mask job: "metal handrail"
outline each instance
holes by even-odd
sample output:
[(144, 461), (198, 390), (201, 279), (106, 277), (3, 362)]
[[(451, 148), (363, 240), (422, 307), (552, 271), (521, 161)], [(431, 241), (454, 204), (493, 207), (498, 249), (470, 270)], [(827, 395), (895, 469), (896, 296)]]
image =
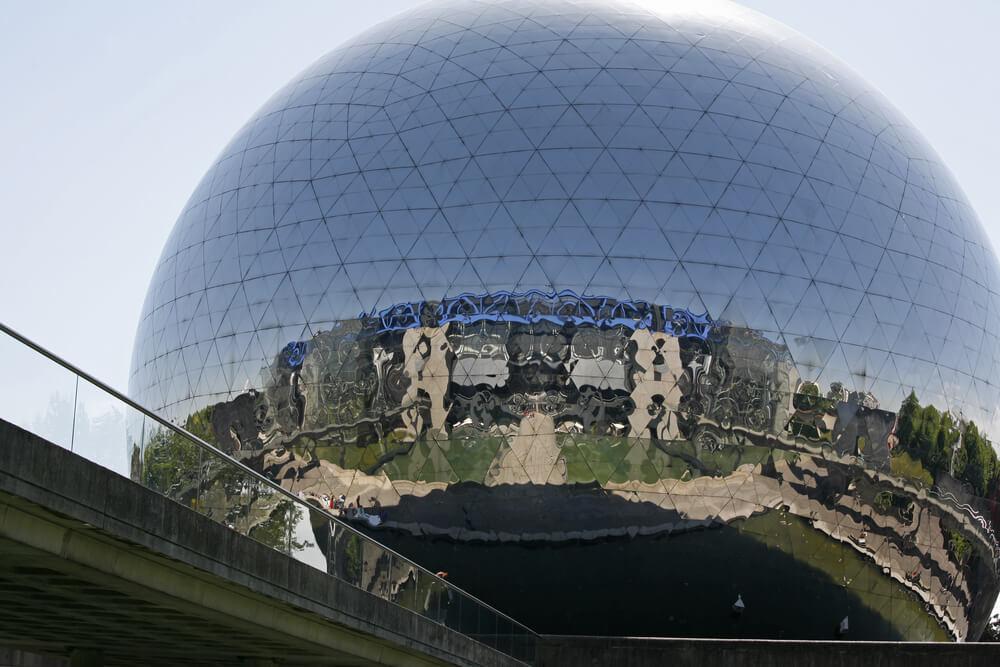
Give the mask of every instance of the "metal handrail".
[(213, 454), (222, 458), (299, 505), (304, 506), (307, 511), (320, 511), (341, 527), (357, 535), (362, 539), (374, 544), (437, 580), (446, 587), (456, 591), (494, 613), (539, 638), (538, 633), (457, 586), (439, 577), (434, 573), (355, 528), (324, 508), (308, 503), (265, 476), (225, 453), (210, 443), (159, 416), (133, 400), (8, 326), (0, 321), (0, 330), (4, 333), (107, 393), (151, 419)]

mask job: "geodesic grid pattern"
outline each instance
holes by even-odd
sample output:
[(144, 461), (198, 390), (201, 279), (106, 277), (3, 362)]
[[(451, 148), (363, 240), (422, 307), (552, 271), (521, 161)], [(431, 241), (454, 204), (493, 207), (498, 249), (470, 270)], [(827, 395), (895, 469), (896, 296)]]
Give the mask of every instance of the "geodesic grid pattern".
[(997, 263), (970, 206), (932, 151), (881, 96), (814, 46), (754, 13), (730, 5), (667, 3), (660, 14), (621, 3), (513, 1), (429, 4), (380, 26), (324, 57), (281, 91), (242, 129), (201, 182), (174, 229), (152, 280), (136, 339), (131, 387), (135, 397), (175, 418), (262, 382), (260, 375), (286, 344), (373, 309), (470, 292), (562, 290), (671, 305), (756, 330), (788, 349), (801, 377), (871, 393), (890, 410), (913, 388), (922, 400), (992, 427), (997, 418)]

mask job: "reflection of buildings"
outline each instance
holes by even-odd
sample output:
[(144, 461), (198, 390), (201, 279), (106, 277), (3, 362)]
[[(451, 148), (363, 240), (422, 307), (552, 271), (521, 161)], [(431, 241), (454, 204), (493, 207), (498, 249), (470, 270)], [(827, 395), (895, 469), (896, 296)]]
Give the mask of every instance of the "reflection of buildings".
[[(865, 396), (800, 380), (784, 348), (752, 332), (681, 313), (657, 321), (643, 315), (667, 310), (646, 304), (619, 306), (609, 299), (535, 293), (503, 296), (505, 311), (437, 321), (451, 304), (398, 305), (391, 311), (421, 312), (420, 320), (367, 316), (287, 347), (269, 370), (275, 385), (212, 407), (212, 425), (217, 441), (295, 491), (312, 498), (344, 496), (368, 506), (377, 499), (386, 519), (378, 529), (381, 535), (436, 536), (457, 543), (565, 543), (687, 534), (706, 527), (733, 526), (766, 512), (788, 511), (824, 536), (847, 545), (895, 585), (893, 595), (917, 595), (954, 637), (968, 636), (970, 619), (985, 603), (976, 591), (996, 588), (996, 542), (990, 526), (971, 525), (959, 505), (939, 502), (892, 472), (891, 451), (898, 442), (898, 417)], [(567, 305), (598, 303), (616, 317), (582, 317)], [(832, 584), (852, 587), (848, 577)]]
[(865, 467), (886, 472), (891, 468), (889, 459), (897, 426), (897, 414), (888, 411), (868, 408), (854, 401), (841, 401), (836, 404), (837, 416), (832, 435), (832, 444), (835, 451), (842, 456), (851, 455), (863, 457)]

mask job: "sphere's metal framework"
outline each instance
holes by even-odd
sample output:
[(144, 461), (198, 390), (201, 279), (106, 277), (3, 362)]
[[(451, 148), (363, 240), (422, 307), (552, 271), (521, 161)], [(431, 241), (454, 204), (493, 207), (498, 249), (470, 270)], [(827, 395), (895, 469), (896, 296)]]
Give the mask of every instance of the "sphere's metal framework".
[[(463, 577), (462, 585), (543, 632), (824, 637), (849, 614), (854, 638), (976, 638), (997, 594), (998, 463), (988, 435), (997, 432), (998, 264), (972, 209), (932, 150), (878, 93), (808, 42), (757, 14), (730, 5), (679, 3), (656, 14), (624, 3), (517, 1), (432, 3), (375, 28), (323, 58), (274, 96), (227, 147), (185, 207), (155, 272), (137, 335), (131, 389), (136, 398), (201, 432), (314, 502), (342, 509), (406, 553), (434, 560)], [(134, 474), (143, 475), (150, 451), (134, 452)], [(727, 613), (738, 594), (748, 602), (738, 621)]]

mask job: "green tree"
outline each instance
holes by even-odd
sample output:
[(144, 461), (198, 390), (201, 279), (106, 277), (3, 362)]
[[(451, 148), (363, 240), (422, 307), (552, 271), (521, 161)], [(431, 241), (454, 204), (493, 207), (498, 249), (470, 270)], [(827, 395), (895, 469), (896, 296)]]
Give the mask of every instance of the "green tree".
[(968, 462), (968, 449), (965, 445), (964, 438), (964, 430), (963, 432), (963, 442), (959, 444), (959, 446), (955, 454), (952, 465), (952, 473), (957, 479), (962, 479)]
[(929, 467), (935, 474), (948, 471), (954, 447), (959, 438), (960, 433), (958, 427), (950, 413), (945, 412), (941, 417), (939, 430), (930, 448), (927, 460)]
[(975, 493), (980, 496), (986, 496), (999, 473), (996, 453), (993, 448), (992, 443), (981, 435), (975, 423), (969, 422), (966, 426), (962, 440), (963, 459), (964, 465), (960, 472), (956, 465), (956, 475), (965, 482), (969, 483)]
[(942, 413), (932, 405), (921, 407), (916, 395), (911, 391), (900, 407), (897, 432), (901, 451), (906, 453), (917, 462), (933, 477), (945, 472), (950, 472), (957, 478), (969, 484), (977, 495), (986, 496), (1000, 474), (1000, 466), (992, 443), (980, 433), (975, 423), (969, 421), (963, 425), (957, 423), (949, 412)]
[(972, 545), (967, 538), (962, 535), (959, 531), (950, 531), (949, 534), (948, 548), (958, 564), (963, 565), (968, 561), (972, 554)]
[(963, 437), (963, 448), (965, 452), (965, 465), (960, 473), (959, 478), (969, 483), (977, 493), (984, 485), (984, 472), (982, 468), (982, 458), (979, 452), (981, 445), (978, 429), (974, 423), (970, 422), (966, 427)]
[(917, 451), (921, 460), (929, 464), (933, 458), (933, 449), (941, 429), (942, 414), (932, 405), (928, 405), (923, 409), (920, 421), (920, 425), (917, 437)]
[(898, 434), (901, 446), (906, 450), (912, 453), (921, 425), (922, 410), (914, 391), (912, 391), (903, 402), (900, 409), (898, 416), (899, 423), (898, 428)]
[(185, 505), (196, 495), (200, 461), (202, 450), (194, 443), (164, 427), (159, 426), (145, 442), (141, 483)]

